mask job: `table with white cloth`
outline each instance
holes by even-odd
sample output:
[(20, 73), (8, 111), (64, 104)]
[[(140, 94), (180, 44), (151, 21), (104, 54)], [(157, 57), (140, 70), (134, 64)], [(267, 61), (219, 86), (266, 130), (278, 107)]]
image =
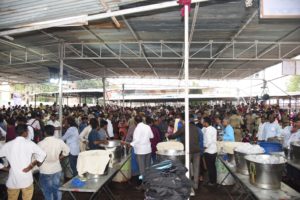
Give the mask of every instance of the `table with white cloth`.
[(88, 179), (85, 181), (85, 185), (81, 187), (76, 187), (72, 185), (72, 180), (75, 178), (80, 178), (78, 175), (60, 187), (59, 190), (63, 192), (67, 192), (72, 198), (72, 199), (76, 200), (76, 194), (81, 193), (91, 193), (91, 195), (88, 199), (97, 199), (97, 198), (103, 191), (109, 198), (110, 199), (115, 199), (113, 192), (112, 192), (108, 186), (108, 185), (114, 177), (121, 169), (131, 156), (132, 155), (127, 155), (122, 158), (120, 162), (114, 165), (113, 168), (108, 168), (108, 170), (107, 174), (101, 175), (100, 176), (96, 178), (92, 178)]
[[(232, 195), (231, 191), (230, 191), (225, 188), (226, 191), (230, 198), (231, 199), (240, 199), (244, 200), (248, 199), (271, 200), (287, 199), (292, 200), (299, 200), (300, 198), (300, 193), (299, 193), (287, 185), (285, 183), (281, 182), (281, 188), (279, 189), (272, 189), (268, 190), (266, 189), (262, 189), (251, 184), (249, 180), (249, 176), (240, 174), (236, 172), (236, 167), (224, 160), (222, 156), (217, 157), (224, 165), (228, 170), (228, 175), (232, 175), (234, 178), (236, 182), (237, 188), (238, 186), (237, 191), (239, 191), (239, 195)], [(224, 179), (225, 180), (226, 176)]]

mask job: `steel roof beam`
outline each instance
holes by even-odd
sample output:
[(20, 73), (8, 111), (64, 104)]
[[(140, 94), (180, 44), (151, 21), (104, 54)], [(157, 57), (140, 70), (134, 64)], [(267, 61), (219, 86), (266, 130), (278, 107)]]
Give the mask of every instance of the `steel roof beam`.
[[(246, 22), (238, 31), (231, 39), (231, 42), (235, 42), (234, 41), (242, 32), (251, 22), (257, 14), (258, 13), (258, 9), (256, 9), (252, 14), (248, 20)], [(229, 45), (225, 45), (220, 51), (218, 51), (216, 59), (215, 59), (208, 64), (208, 65), (202, 74), (201, 73), (200, 79), (207, 73), (207, 69), (208, 69), (212, 68), (214, 64), (217, 60), (217, 58), (221, 56), (224, 51), (231, 46), (231, 44), (227, 44)]]
[[(84, 26), (82, 26), (82, 28), (91, 34), (97, 39), (101, 42), (105, 44), (104, 45), (110, 53), (111, 53), (115, 56), (117, 57), (117, 55), (106, 43), (106, 42), (93, 31), (88, 27)], [(129, 65), (122, 60), (123, 59), (117, 58), (121, 63), (135, 75), (140, 77), (140, 75), (129, 67)]]
[[(144, 57), (148, 65), (149, 65), (156, 77), (156, 78), (160, 78), (159, 77), (156, 71), (153, 66), (147, 58), (145, 54), (144, 48), (141, 46), (140, 48), (142, 56)], [(135, 32), (129, 23), (123, 15), (122, 18), (127, 27), (130, 31), (137, 42), (139, 42), (140, 39)]]
[[(277, 39), (277, 43), (281, 41), (290, 36), (300, 29), (300, 27), (298, 27), (295, 29), (283, 36), (278, 40)], [(238, 69), (243, 66), (250, 63), (252, 61), (248, 61), (236, 67), (234, 71), (233, 69), (231, 72), (222, 77), (222, 79), (224, 79), (231, 75), (236, 69)], [(268, 47), (260, 53), (258, 53), (260, 54), (255, 56), (259, 59), (261, 59), (258, 57), (268, 51), (270, 50), (268, 49), (273, 49), (276, 44), (274, 44)], [(281, 45), (278, 45), (279, 48), (281, 48)]]
[[(111, 72), (116, 75), (120, 75), (120, 74), (110, 69), (104, 65), (95, 61), (96, 60), (89, 60), (92, 62), (98, 66), (99, 66)], [(59, 42), (67, 42), (61, 38), (59, 38), (56, 36), (52, 34), (48, 33), (44, 31), (39, 31), (46, 35), (54, 39)], [(75, 48), (74, 48), (71, 44), (69, 49), (75, 53), (75, 54), (79, 55), (80, 52)]]

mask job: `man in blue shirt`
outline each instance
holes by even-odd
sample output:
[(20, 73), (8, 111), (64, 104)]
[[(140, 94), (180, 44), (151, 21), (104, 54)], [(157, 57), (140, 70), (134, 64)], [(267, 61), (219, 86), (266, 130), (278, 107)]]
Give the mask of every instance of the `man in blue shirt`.
[(92, 150), (100, 149), (99, 143), (100, 144), (107, 144), (107, 141), (105, 135), (103, 133), (103, 127), (104, 129), (106, 125), (107, 127), (107, 122), (103, 120), (101, 120), (100, 131), (99, 128), (99, 124), (97, 120), (98, 119), (93, 118), (90, 120), (90, 124), (92, 128), (92, 130), (89, 135), (88, 138), (89, 149)]
[(232, 127), (229, 123), (229, 119), (225, 118), (224, 120), (223, 118), (223, 126), (225, 127), (223, 133), (223, 141), (230, 141), (234, 142), (235, 141), (234, 132), (233, 128)]

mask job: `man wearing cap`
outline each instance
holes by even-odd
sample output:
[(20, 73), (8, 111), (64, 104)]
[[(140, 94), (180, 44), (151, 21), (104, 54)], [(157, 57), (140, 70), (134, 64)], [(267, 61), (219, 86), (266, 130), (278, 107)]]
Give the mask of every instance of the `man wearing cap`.
[[(20, 191), (22, 191), (22, 200), (30, 200), (32, 199), (34, 187), (33, 186), (33, 180), (32, 169), (37, 165), (41, 165), (45, 158), (46, 154), (40, 147), (31, 141), (26, 139), (28, 135), (27, 125), (23, 124), (18, 124), (16, 130), (18, 137), (11, 141), (5, 144), (0, 150), (0, 157), (6, 157), (10, 165), (8, 181), (6, 182), (8, 197), (9, 200), (17, 200), (19, 195)], [(35, 158), (34, 162), (31, 158)]]
[(230, 124), (233, 128), (234, 129), (235, 141), (240, 142), (242, 141), (242, 136), (243, 138), (242, 134), (241, 127), (244, 123), (241, 117), (236, 110), (234, 110), (232, 111), (232, 115), (229, 119), (229, 122)]
[(54, 137), (59, 138), (61, 137), (60, 132), (61, 128), (61, 124), (60, 123), (57, 119), (57, 115), (54, 113), (52, 113), (50, 117), (50, 119), (47, 123), (47, 125), (51, 125), (55, 128)]

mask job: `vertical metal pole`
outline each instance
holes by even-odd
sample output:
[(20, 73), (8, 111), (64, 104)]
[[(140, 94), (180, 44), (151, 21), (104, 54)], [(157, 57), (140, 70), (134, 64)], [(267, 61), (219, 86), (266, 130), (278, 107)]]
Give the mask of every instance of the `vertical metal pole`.
[(106, 108), (106, 89), (105, 78), (102, 78), (103, 90), (103, 99), (104, 111)]
[(34, 107), (36, 110), (36, 105), (37, 97), (35, 93), (34, 98)]
[(55, 99), (56, 105), (58, 102), (58, 96), (56, 92), (55, 94)]
[(185, 84), (185, 165), (188, 171), (187, 171), (186, 175), (189, 179), (190, 176), (189, 171), (190, 171), (189, 152), (190, 147), (189, 142), (190, 139), (189, 134), (189, 40), (189, 13), (188, 5), (185, 5), (184, 8), (184, 43), (184, 64)]
[[(62, 98), (63, 92), (63, 67), (64, 63), (62, 55), (63, 55), (63, 45), (65, 44), (61, 44), (60, 53), (60, 64), (59, 81), (59, 95), (58, 99), (59, 103), (59, 121), (61, 125), (62, 128), (63, 118), (62, 120), (63, 116), (63, 96)], [(62, 134), (62, 130), (60, 130), (60, 135)]]
[(122, 84), (122, 98), (123, 104), (122, 102), (123, 109), (124, 111), (125, 102), (124, 98), (125, 92), (124, 90), (125, 86), (126, 85)]

